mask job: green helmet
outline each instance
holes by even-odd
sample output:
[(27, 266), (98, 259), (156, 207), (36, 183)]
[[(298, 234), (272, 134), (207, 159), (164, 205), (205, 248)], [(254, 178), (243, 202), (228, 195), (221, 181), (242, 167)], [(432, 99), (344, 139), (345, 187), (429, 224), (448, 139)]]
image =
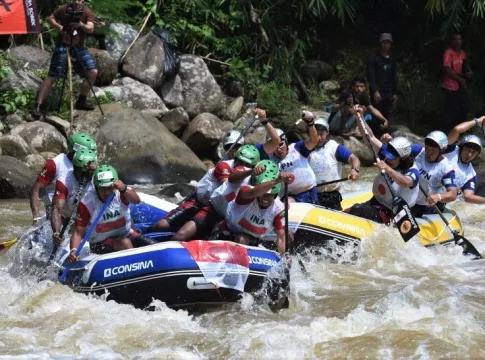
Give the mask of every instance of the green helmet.
[(279, 174), (279, 170), (278, 166), (274, 161), (267, 159), (268, 160), (263, 160), (256, 165), (259, 167), (265, 167), (265, 171), (259, 176), (265, 175), (270, 176), (272, 176), (272, 180), (278, 178)]
[(76, 133), (71, 136), (68, 140), (68, 152), (73, 152), (77, 151), (81, 149), (88, 149), (97, 152), (97, 146), (95, 141), (91, 137), (86, 134), (82, 133)]
[(72, 162), (75, 167), (84, 168), (92, 162), (97, 163), (97, 155), (94, 151), (86, 149), (82, 149), (77, 151), (76, 151), (74, 156)]
[(247, 165), (254, 166), (260, 161), (260, 154), (258, 149), (253, 145), (244, 145), (240, 148), (239, 148), (235, 155), (235, 158), (240, 161), (246, 163)]
[[(266, 182), (272, 181), (278, 178), (278, 174), (274, 175), (272, 171), (268, 173), (268, 168), (264, 173), (260, 174), (256, 179), (256, 185), (258, 185), (262, 184)], [(267, 191), (268, 194), (277, 194), (280, 192), (281, 188), (281, 184), (277, 182), (272, 188)]]
[(119, 179), (118, 174), (114, 167), (109, 165), (102, 165), (96, 169), (93, 176), (94, 186), (103, 188), (110, 187), (115, 181)]

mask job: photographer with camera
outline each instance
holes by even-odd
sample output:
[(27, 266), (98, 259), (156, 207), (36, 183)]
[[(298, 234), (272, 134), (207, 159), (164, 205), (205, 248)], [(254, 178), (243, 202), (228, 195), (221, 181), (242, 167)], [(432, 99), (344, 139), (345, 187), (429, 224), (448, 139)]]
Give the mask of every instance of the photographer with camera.
[(41, 107), (43, 102), (50, 92), (57, 78), (65, 77), (66, 75), (68, 50), (71, 57), (76, 57), (76, 72), (84, 79), (79, 97), (76, 102), (75, 107), (78, 110), (85, 110), (89, 111), (94, 110), (93, 106), (87, 103), (87, 96), (91, 87), (95, 82), (97, 74), (96, 61), (84, 45), (85, 34), (93, 33), (94, 29), (94, 15), (92, 10), (83, 5), (85, 0), (72, 0), (71, 4), (61, 6), (55, 10), (53, 14), (48, 17), (49, 24), (59, 32), (55, 50), (52, 56), (48, 76), (39, 87), (36, 103), (32, 112), (32, 116), (37, 119), (41, 117)]

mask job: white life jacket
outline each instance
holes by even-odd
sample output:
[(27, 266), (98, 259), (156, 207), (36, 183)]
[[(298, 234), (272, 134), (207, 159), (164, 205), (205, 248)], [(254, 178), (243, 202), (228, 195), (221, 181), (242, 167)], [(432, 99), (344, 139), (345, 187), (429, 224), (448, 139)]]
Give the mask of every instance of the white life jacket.
[[(110, 237), (120, 237), (127, 236), (131, 228), (131, 217), (129, 205), (126, 205), (122, 202), (119, 191), (116, 191), (115, 196), (106, 210), (101, 217), (95, 228), (95, 236), (89, 239), (90, 243), (94, 244), (105, 240)], [(81, 201), (88, 210), (91, 216), (89, 226), (102, 208), (104, 204), (99, 198), (94, 187), (92, 187), (85, 195)]]
[(316, 185), (316, 178), (307, 158), (301, 155), (300, 152), (295, 149), (295, 143), (288, 145), (288, 152), (285, 158), (281, 159), (273, 154), (270, 155), (270, 158), (277, 163), (281, 172), (288, 172), (294, 175), (295, 179), (293, 183), (288, 184), (288, 193), (292, 195), (296, 195), (311, 189)]
[[(444, 157), (438, 162), (431, 163), (426, 160), (426, 155), (424, 147), (415, 159), (415, 163), (420, 173), (420, 177), (419, 184), (428, 195), (437, 194), (442, 194), (446, 192), (446, 189), (444, 185), (452, 185), (451, 179), (445, 179), (451, 182), (449, 184), (443, 184), (443, 177), (453, 171), (452, 165), (446, 157)], [(428, 206), (427, 197), (420, 190), (419, 193), (416, 204)]]
[(265, 209), (260, 209), (257, 198), (247, 205), (238, 205), (234, 199), (228, 204), (226, 221), (229, 229), (235, 234), (242, 233), (251, 235), (257, 238), (261, 237), (273, 229), (273, 224), (275, 217), (284, 211), (284, 205), (278, 197), (277, 197), (269, 207)]
[[(379, 173), (376, 177), (373, 184), (373, 193), (375, 198), (379, 203), (388, 208), (392, 210), (392, 204), (393, 198), (386, 183), (383, 176)], [(391, 184), (394, 194), (404, 199), (410, 207), (415, 205), (420, 191), (418, 185), (413, 188), (404, 188), (398, 185), (393, 179), (386, 175), (388, 179)], [(415, 164), (412, 168), (417, 169)], [(396, 171), (400, 171), (397, 168)]]
[(247, 176), (242, 182), (232, 183), (228, 181), (225, 182), (215, 190), (210, 198), (211, 203), (220, 216), (226, 217), (227, 209), (229, 203), (236, 198), (238, 192), (240, 187), (244, 185), (249, 185), (251, 176)]
[(55, 177), (51, 183), (45, 187), (45, 191), (44, 202), (46, 207), (49, 207), (51, 205), (55, 190), (55, 184), (57, 180), (68, 173), (73, 171), (73, 165), (71, 161), (65, 153), (61, 153), (56, 156), (51, 160), (55, 163), (56, 168), (56, 172)]
[[(204, 205), (208, 205), (210, 201), (210, 198), (215, 189), (219, 187), (223, 182), (218, 181), (214, 174), (216, 167), (208, 170), (202, 179), (197, 183), (196, 188), (196, 195), (198, 200)], [(234, 164), (234, 160), (228, 160), (223, 162), (228, 164), (232, 171)]]
[[(339, 145), (336, 141), (331, 139), (326, 142), (323, 146), (314, 150), (309, 157), (309, 163), (315, 174), (317, 184), (340, 179), (342, 176), (342, 163), (336, 159), (336, 152)], [(336, 184), (325, 185), (317, 188), (317, 192), (328, 192), (338, 190), (340, 189), (340, 183), (334, 183)]]
[[(74, 171), (70, 171), (61, 175), (61, 176), (57, 181), (61, 182), (66, 188), (68, 192), (66, 203), (62, 216), (67, 217), (71, 213), (71, 209), (76, 198), (76, 196), (79, 190), (80, 184), (74, 175)], [(82, 192), (81, 196), (86, 193), (90, 191), (94, 186), (92, 180), (86, 183)]]
[(448, 153), (444, 154), (451, 164), (451, 165), (455, 171), (455, 183), (458, 189), (462, 189), (464, 185), (474, 177), (477, 175), (472, 164), (470, 163), (466, 164), (461, 161), (459, 155), (460, 153), (460, 149), (457, 145), (454, 150)]

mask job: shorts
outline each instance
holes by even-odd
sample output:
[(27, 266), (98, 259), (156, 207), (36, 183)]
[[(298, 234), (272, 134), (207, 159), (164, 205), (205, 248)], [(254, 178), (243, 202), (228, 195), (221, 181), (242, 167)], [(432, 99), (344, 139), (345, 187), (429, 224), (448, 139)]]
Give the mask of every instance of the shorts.
[(334, 191), (325, 192), (321, 192), (317, 193), (318, 203), (319, 205), (330, 209), (339, 210), (341, 211), (342, 209), (341, 205), (342, 197), (339, 191), (338, 190), (334, 190)]
[(211, 204), (205, 206), (199, 210), (191, 220), (196, 224), (197, 230), (197, 235), (200, 237), (204, 237), (210, 234), (213, 228), (217, 223), (223, 219), (217, 212)]
[(170, 226), (170, 231), (174, 232), (178, 231), (183, 225), (197, 214), (203, 207), (203, 206), (196, 198), (194, 194), (182, 203), (176, 208), (167, 213), (163, 218), (167, 221)]
[(389, 224), (393, 217), (392, 211), (380, 204), (373, 198), (365, 203), (354, 204), (351, 208), (346, 210), (345, 212), (349, 213), (349, 214), (363, 218), (379, 223)]
[(295, 195), (291, 194), (288, 195), (293, 198), (294, 198), (296, 202), (318, 204), (318, 200), (317, 191), (316, 187), (313, 187), (313, 188), (309, 190)]
[(114, 252), (114, 246), (115, 239), (110, 237), (108, 237), (108, 238), (100, 242), (94, 244), (90, 244), (90, 248), (91, 252), (98, 254), (105, 254), (109, 253)]
[[(89, 53), (88, 48), (84, 47), (72, 47), (70, 52), (71, 56), (75, 59), (75, 71), (81, 78), (85, 77), (85, 73), (91, 70), (96, 69), (96, 61), (94, 57)], [(60, 46), (56, 47), (51, 59), (48, 75), (50, 77), (58, 78), (65, 77), (67, 72), (67, 46)]]

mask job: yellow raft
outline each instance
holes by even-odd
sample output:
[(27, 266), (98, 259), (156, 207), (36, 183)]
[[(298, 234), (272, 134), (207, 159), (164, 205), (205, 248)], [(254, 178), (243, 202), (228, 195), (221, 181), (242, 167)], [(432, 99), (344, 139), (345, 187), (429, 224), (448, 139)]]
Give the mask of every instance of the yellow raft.
[[(290, 228), (296, 230), (296, 240), (298, 245), (323, 245), (326, 240), (337, 240), (339, 243), (351, 241), (357, 242), (367, 236), (371, 236), (379, 226), (386, 226), (381, 224), (339, 211), (329, 209), (311, 204), (301, 203), (291, 203), (289, 211), (289, 220)], [(439, 244), (444, 244), (455, 241), (453, 235), (450, 229), (446, 226), (438, 215), (432, 214), (416, 219), (420, 227), (420, 231), (418, 237), (422, 245), (427, 247)], [(362, 191), (364, 192), (351, 193), (346, 195), (341, 203), (343, 209), (350, 208), (353, 204), (365, 202), (372, 197), (372, 192)], [(444, 209), (443, 214), (450, 224), (452, 228), (458, 230), (460, 235), (463, 235), (463, 230), (461, 222), (454, 210)], [(400, 236), (396, 228), (396, 236)]]

